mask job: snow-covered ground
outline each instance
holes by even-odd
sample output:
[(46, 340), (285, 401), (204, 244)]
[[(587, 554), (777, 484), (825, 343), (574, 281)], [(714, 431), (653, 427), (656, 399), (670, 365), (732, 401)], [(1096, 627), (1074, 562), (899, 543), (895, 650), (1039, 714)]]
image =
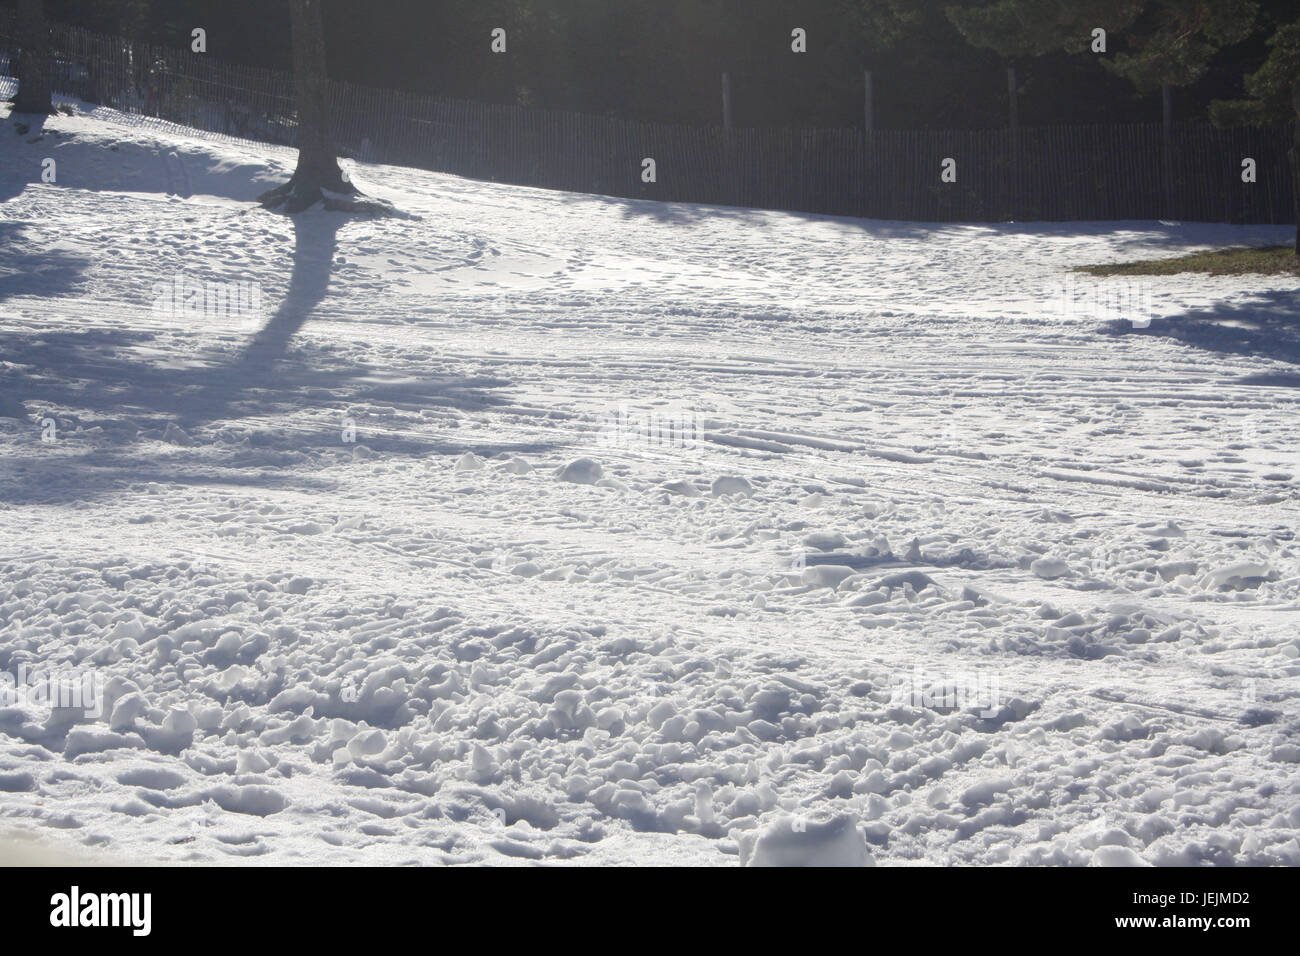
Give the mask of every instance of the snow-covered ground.
[[(0, 629), (0, 827), (132, 861), (320, 863), (602, 863), (875, 862), (879, 864), (1300, 863), (1300, 546), (1295, 539), (1300, 463), (1296, 283), (1280, 278), (1157, 277), (1136, 291), (1152, 312), (1111, 318), (1082, 307), (1102, 281), (1076, 278), (1071, 309), (1060, 291), (1070, 266), (1176, 254), (1212, 244), (1287, 242), (1288, 229), (1145, 223), (930, 225), (632, 201), (487, 184), (401, 168), (348, 164), (357, 184), (420, 218), (365, 221), (317, 210), (289, 220), (250, 203), (293, 169), (294, 151), (229, 142), (83, 105), (22, 134), (0, 126)], [(182, 282), (235, 283), (242, 315), (169, 308), (170, 290)], [(40, 680), (86, 689), (87, 699), (51, 709)]]

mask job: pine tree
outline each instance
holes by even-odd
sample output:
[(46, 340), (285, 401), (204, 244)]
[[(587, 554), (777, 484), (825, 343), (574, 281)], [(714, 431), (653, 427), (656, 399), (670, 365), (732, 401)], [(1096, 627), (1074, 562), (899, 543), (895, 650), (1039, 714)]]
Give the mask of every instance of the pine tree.
[(1143, 11), (1144, 0), (1000, 0), (987, 6), (964, 8), (950, 5), (946, 11), (948, 18), (972, 45), (991, 49), (1008, 58), (1040, 56), (1054, 51), (1083, 52), (1090, 47), (1093, 29), (1100, 28), (1113, 35), (1129, 28)]
[[(1254, 0), (1089, 0), (1000, 0), (988, 6), (971, 9), (949, 8), (948, 16), (972, 44), (992, 48), (1006, 55), (1038, 55), (1055, 50), (1079, 52), (1086, 48), (1091, 28), (1102, 27), (1123, 46), (1102, 64), (1143, 91), (1190, 85), (1203, 77), (1216, 53), (1248, 38), (1256, 30), (1260, 4)], [(1295, 143), (1290, 154), (1296, 203), (1297, 237), (1296, 254), (1300, 257), (1300, 55), (1300, 24), (1283, 24), (1269, 41), (1272, 51), (1264, 65), (1246, 79), (1247, 91), (1255, 98), (1247, 101), (1219, 101), (1212, 105), (1211, 116), (1218, 122), (1243, 121), (1282, 122), (1289, 89), (1296, 118)]]
[(1294, 142), (1289, 154), (1297, 221), (1296, 254), (1300, 258), (1300, 21), (1279, 23), (1267, 43), (1269, 54), (1259, 67), (1245, 78), (1245, 88), (1248, 98), (1233, 100), (1216, 100), (1210, 104), (1210, 117), (1217, 125), (1283, 125), (1294, 121)]
[(1253, 31), (1259, 6), (1256, 0), (1009, 0), (1000, 0), (987, 6), (970, 8), (948, 7), (948, 17), (972, 44), (991, 48), (1006, 56), (1037, 56), (1056, 51), (1079, 53), (1090, 49), (1093, 29), (1103, 29), (1118, 49), (1101, 61), (1104, 67), (1127, 79), (1142, 91), (1190, 85), (1203, 77), (1212, 58), (1222, 49), (1244, 40)]
[(1292, 115), (1292, 86), (1300, 80), (1300, 19), (1294, 22), (1280, 24), (1267, 42), (1269, 53), (1258, 69), (1246, 76), (1244, 86), (1248, 98), (1232, 100), (1216, 100), (1210, 104), (1209, 114), (1212, 121), (1219, 125), (1278, 125), (1288, 122)]
[(1213, 57), (1221, 50), (1245, 40), (1255, 27), (1258, 8), (1257, 0), (1150, 0), (1134, 25), (1134, 30), (1123, 37), (1124, 49), (1103, 61), (1103, 65), (1132, 82), (1137, 89), (1148, 92), (1164, 86), (1185, 87), (1202, 79)]

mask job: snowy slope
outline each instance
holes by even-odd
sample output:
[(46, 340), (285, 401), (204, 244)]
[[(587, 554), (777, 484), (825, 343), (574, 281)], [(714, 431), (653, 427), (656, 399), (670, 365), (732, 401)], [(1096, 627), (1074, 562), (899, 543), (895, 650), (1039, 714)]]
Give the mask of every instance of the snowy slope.
[[(1300, 629), (1300, 438), (1294, 281), (1186, 276), (1153, 279), (1149, 329), (1059, 306), (1065, 268), (1231, 243), (1286, 242), (1287, 229), (1141, 223), (934, 226), (620, 200), (503, 186), (384, 166), (348, 165), (359, 186), (420, 218), (371, 222), (315, 211), (289, 221), (249, 202), (292, 170), (293, 151), (229, 142), (83, 105), (23, 135), (0, 129), (0, 672), (72, 673), (102, 693), (102, 714), (14, 693), (0, 703), (0, 824), (129, 860), (298, 863), (737, 863), (1300, 864)], [(261, 313), (190, 315), (155, 304), (177, 280), (252, 284)], [(44, 158), (57, 161), (57, 183), (40, 182)]]

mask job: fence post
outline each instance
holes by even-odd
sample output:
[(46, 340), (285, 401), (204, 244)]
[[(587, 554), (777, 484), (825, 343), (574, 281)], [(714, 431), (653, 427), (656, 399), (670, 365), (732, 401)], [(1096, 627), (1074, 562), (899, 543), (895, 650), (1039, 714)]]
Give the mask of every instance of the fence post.
[(1010, 161), (1009, 218), (1015, 221), (1018, 207), (1019, 177), (1018, 97), (1015, 65), (1011, 64), (1007, 68), (1007, 77), (1009, 104), (1010, 147), (1011, 153)]
[(730, 73), (725, 71), (722, 75), (723, 114), (723, 176), (726, 181), (724, 193), (729, 204), (734, 205), (738, 204), (740, 191), (737, 174), (735, 145), (733, 137), (733, 121), (731, 83)]
[(1016, 74), (1015, 65), (1008, 65), (1007, 70), (1007, 75), (1009, 102), (1009, 111), (1010, 127), (1014, 135), (1018, 129), (1018, 104)]
[(866, 132), (869, 133), (873, 130), (874, 121), (873, 110), (873, 78), (871, 69), (864, 71), (864, 127)]
[(1175, 218), (1174, 211), (1172, 119), (1172, 86), (1164, 83), (1162, 89), (1162, 169), (1164, 208), (1164, 217), (1171, 220)]
[(1295, 114), (1293, 134), (1293, 145), (1290, 156), (1292, 173), (1293, 202), (1296, 220), (1296, 236), (1295, 253), (1300, 261), (1300, 78), (1298, 78), (1292, 89), (1292, 103)]

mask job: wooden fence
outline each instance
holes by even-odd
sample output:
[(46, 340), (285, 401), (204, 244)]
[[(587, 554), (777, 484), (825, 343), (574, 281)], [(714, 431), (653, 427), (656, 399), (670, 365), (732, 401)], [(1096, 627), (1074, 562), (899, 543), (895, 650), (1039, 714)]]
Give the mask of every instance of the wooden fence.
[[(343, 155), (500, 182), (634, 198), (730, 205), (902, 220), (952, 221), (1168, 219), (1242, 223), (1289, 223), (1295, 221), (1288, 153), (1291, 128), (1219, 128), (1203, 123), (1176, 123), (1167, 146), (1160, 124), (1021, 127), (1014, 145), (1010, 130), (893, 131), (889, 130), (737, 129), (641, 122), (576, 113), (456, 100), (334, 82), (330, 90), (334, 134)], [(293, 145), (295, 122), (292, 73), (241, 66), (184, 50), (147, 46), (58, 24), (52, 26), (56, 90), (92, 102), (242, 138)], [(0, 19), (0, 72), (14, 53), (12, 16)], [(940, 180), (943, 160), (955, 160), (955, 183)], [(643, 160), (655, 160), (656, 182), (642, 182)], [(1256, 182), (1242, 182), (1244, 159), (1254, 159)], [(1172, 182), (1166, 191), (1164, 157), (1168, 147)]]

